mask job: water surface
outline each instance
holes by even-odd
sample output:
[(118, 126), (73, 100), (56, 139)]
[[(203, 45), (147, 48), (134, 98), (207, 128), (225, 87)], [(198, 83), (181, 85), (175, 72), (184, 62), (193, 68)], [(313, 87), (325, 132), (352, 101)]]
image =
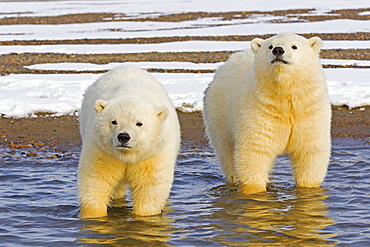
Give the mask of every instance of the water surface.
[(110, 209), (108, 217), (102, 219), (82, 221), (78, 219), (78, 204), (76, 198), (76, 176), (79, 153), (54, 159), (22, 157), (22, 153), (10, 157), (2, 155), (0, 162), (0, 246), (130, 246), (248, 246), (252, 245), (277, 246), (370, 246), (370, 156), (369, 145), (364, 145), (333, 146), (333, 153), (327, 177), (321, 189), (298, 189), (294, 187), (290, 163), (287, 157), (279, 157), (267, 193), (248, 196), (239, 194), (235, 187), (225, 185), (215, 155), (210, 152), (182, 152), (179, 158), (175, 174), (175, 179), (168, 205), (162, 215), (150, 217), (139, 217), (131, 214), (132, 204), (130, 199), (114, 202), (114, 207)]

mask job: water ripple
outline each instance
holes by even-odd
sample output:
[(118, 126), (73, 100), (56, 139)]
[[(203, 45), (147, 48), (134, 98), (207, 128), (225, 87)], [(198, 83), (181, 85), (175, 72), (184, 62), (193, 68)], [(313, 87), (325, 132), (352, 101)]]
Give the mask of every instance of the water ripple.
[(295, 246), (365, 246), (369, 245), (370, 227), (370, 188), (370, 153), (368, 147), (334, 147), (327, 177), (322, 189), (295, 189), (291, 171), (291, 164), (287, 157), (279, 157), (267, 192), (248, 196), (240, 194), (236, 187), (226, 185), (215, 156), (211, 153), (182, 153), (179, 158), (175, 173), (175, 178), (168, 205), (162, 215), (150, 217), (139, 217), (131, 214), (132, 204), (131, 199), (115, 201), (107, 217), (101, 219), (82, 221), (77, 218), (79, 209), (76, 197), (77, 155), (66, 158), (38, 160), (18, 159), (14, 158), (0, 161), (0, 240), (4, 246), (85, 246), (91, 245), (118, 246), (134, 245), (139, 246), (248, 246), (252, 245)]

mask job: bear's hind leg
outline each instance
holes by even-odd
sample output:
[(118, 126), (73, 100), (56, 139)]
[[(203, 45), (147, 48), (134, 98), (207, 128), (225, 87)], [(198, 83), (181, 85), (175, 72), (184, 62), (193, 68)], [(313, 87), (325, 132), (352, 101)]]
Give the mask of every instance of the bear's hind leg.
[(115, 187), (112, 197), (113, 200), (120, 199), (121, 199), (125, 196), (126, 192), (126, 188), (127, 186), (125, 181), (122, 181)]
[(223, 140), (226, 141), (221, 144), (223, 146), (217, 146), (219, 147), (214, 146), (215, 151), (218, 159), (221, 164), (221, 167), (224, 174), (226, 178), (226, 183), (230, 185), (237, 185), (236, 177), (235, 173), (234, 164), (234, 149), (232, 143), (228, 140)]

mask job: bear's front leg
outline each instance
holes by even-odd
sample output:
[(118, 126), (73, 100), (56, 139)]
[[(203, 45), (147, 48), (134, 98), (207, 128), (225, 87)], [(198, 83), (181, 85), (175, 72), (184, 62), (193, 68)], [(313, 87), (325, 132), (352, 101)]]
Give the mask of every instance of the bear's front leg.
[[(317, 116), (314, 120), (306, 121), (303, 125), (296, 128), (291, 136), (291, 139), (288, 146), (287, 151), (290, 155), (293, 165), (293, 170), (297, 188), (298, 187), (320, 187), (326, 175), (330, 159), (331, 149), (330, 124), (329, 113), (322, 116)], [(319, 126), (319, 120), (324, 120), (326, 117), (326, 122)]]
[(80, 212), (79, 216), (81, 219), (94, 218), (99, 218), (107, 216), (107, 205), (103, 204), (95, 204), (97, 205), (89, 204), (80, 204)]
[(98, 218), (107, 216), (107, 210), (113, 190), (113, 186), (100, 178), (91, 178), (93, 177), (83, 179), (79, 177), (79, 185), (78, 191), (80, 206), (80, 213), (79, 218)]
[[(235, 148), (234, 155), (236, 176), (239, 183), (240, 192), (247, 194), (251, 194), (266, 191), (266, 186), (269, 181), (269, 175), (272, 170), (276, 156), (284, 152), (289, 136), (289, 130), (288, 126), (285, 122), (279, 123), (274, 117), (279, 114), (274, 112), (256, 111), (259, 109), (251, 109), (254, 111), (250, 115), (242, 116), (235, 121), (238, 123), (244, 123), (237, 126), (235, 134)], [(261, 107), (261, 108), (266, 110), (266, 108)]]
[(91, 169), (83, 169), (84, 165), (80, 163), (78, 178), (78, 197), (80, 204), (80, 218), (98, 218), (102, 217), (107, 216), (107, 208), (110, 203), (111, 197), (118, 182), (112, 178), (111, 174), (107, 173), (103, 174), (98, 172)]
[(148, 216), (161, 214), (162, 210), (166, 203), (169, 196), (172, 185), (174, 172), (173, 170), (173, 166), (169, 165), (169, 167), (157, 169), (160, 164), (157, 165), (151, 162), (151, 164), (146, 163), (142, 168), (140, 172), (141, 175), (134, 180), (129, 181), (132, 193), (133, 202), (134, 204), (133, 209), (133, 213), (140, 216)]
[(98, 218), (102, 217), (107, 216), (107, 208), (109, 204), (110, 194), (108, 190), (96, 187), (97, 183), (102, 186), (107, 186), (102, 183), (98, 181), (91, 180), (92, 184), (86, 185), (90, 187), (88, 188), (84, 186), (79, 186), (79, 195), (80, 209), (80, 213), (79, 218)]
[(251, 194), (266, 191), (266, 186), (269, 181), (269, 174), (271, 171), (279, 148), (274, 146), (271, 141), (263, 143), (262, 141), (264, 136), (260, 136), (262, 132), (258, 132), (260, 135), (255, 135), (255, 138), (250, 138), (252, 135), (245, 137), (241, 136), (236, 143), (234, 155), (235, 159), (235, 170), (239, 186), (240, 193)]
[(325, 147), (316, 147), (311, 145), (312, 148), (308, 147), (296, 150), (295, 152), (291, 153), (291, 158), (294, 165), (294, 174), (297, 187), (320, 187), (326, 175), (329, 162), (330, 158), (330, 143)]
[(161, 214), (164, 207), (166, 203), (169, 193), (162, 191), (161, 193), (164, 195), (156, 196), (154, 194), (150, 194), (153, 192), (145, 193), (144, 191), (148, 192), (149, 191), (154, 191), (157, 189), (150, 188), (146, 188), (142, 187), (143, 191), (138, 193), (141, 193), (141, 195), (137, 195), (134, 197), (134, 201), (133, 214), (135, 214), (141, 216), (149, 216)]
[[(134, 203), (133, 213), (140, 216), (148, 216), (161, 214), (169, 196), (172, 182), (164, 183), (160, 181), (153, 182), (144, 183), (137, 185), (131, 185), (132, 191), (132, 195)], [(166, 180), (166, 178), (163, 179)]]
[(269, 181), (269, 173), (271, 169), (274, 159), (268, 153), (261, 151), (253, 150), (253, 148), (246, 150), (243, 148), (241, 148), (235, 152), (235, 167), (238, 180), (239, 184), (239, 189), (241, 193), (246, 194), (251, 194), (266, 191), (266, 185)]

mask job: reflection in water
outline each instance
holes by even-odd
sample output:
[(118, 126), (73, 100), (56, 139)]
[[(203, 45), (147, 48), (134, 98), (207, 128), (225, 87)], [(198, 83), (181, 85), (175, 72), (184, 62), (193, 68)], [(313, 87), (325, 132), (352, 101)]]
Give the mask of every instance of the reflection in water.
[(99, 244), (114, 246), (163, 246), (171, 246), (166, 244), (170, 239), (170, 234), (175, 231), (171, 224), (171, 219), (168, 218), (166, 212), (161, 215), (155, 216), (142, 217), (131, 214), (126, 206), (118, 208), (116, 207), (111, 208), (107, 217), (99, 219), (87, 220), (85, 224), (80, 229), (81, 233), (84, 233), (85, 237), (77, 240), (78, 243)]
[(325, 202), (327, 197), (325, 189), (293, 189), (283, 189), (291, 191), (279, 191), (271, 187), (268, 193), (261, 193), (247, 196), (238, 194), (234, 188), (234, 192), (225, 193), (225, 190), (231, 190), (222, 186), (215, 189), (214, 193), (221, 193), (225, 194), (213, 201), (214, 213), (209, 217), (217, 221), (217, 225), (213, 225), (214, 228), (223, 232), (214, 236), (213, 240), (223, 245), (232, 246), (250, 245), (252, 243), (297, 246), (309, 246), (313, 245), (328, 246), (337, 244), (329, 241), (335, 234), (324, 234), (323, 229), (330, 225), (335, 224), (332, 219), (326, 216), (328, 212)]
[(344, 246), (370, 246), (370, 211), (369, 207), (370, 195), (370, 150), (368, 145), (357, 147), (334, 147), (329, 170), (322, 189), (296, 189), (292, 178), (290, 160), (286, 157), (279, 157), (267, 192), (250, 196), (240, 194), (235, 187), (226, 186), (216, 158), (213, 153), (184, 153), (179, 156), (173, 187), (167, 208), (161, 216), (139, 217), (131, 214), (133, 202), (115, 201), (106, 218), (82, 221), (78, 219), (78, 203), (76, 197), (76, 176), (78, 160), (76, 156), (55, 160), (44, 159), (31, 161), (27, 158), (2, 161), (0, 156), (0, 246), (171, 246), (329, 246), (337, 244)]

